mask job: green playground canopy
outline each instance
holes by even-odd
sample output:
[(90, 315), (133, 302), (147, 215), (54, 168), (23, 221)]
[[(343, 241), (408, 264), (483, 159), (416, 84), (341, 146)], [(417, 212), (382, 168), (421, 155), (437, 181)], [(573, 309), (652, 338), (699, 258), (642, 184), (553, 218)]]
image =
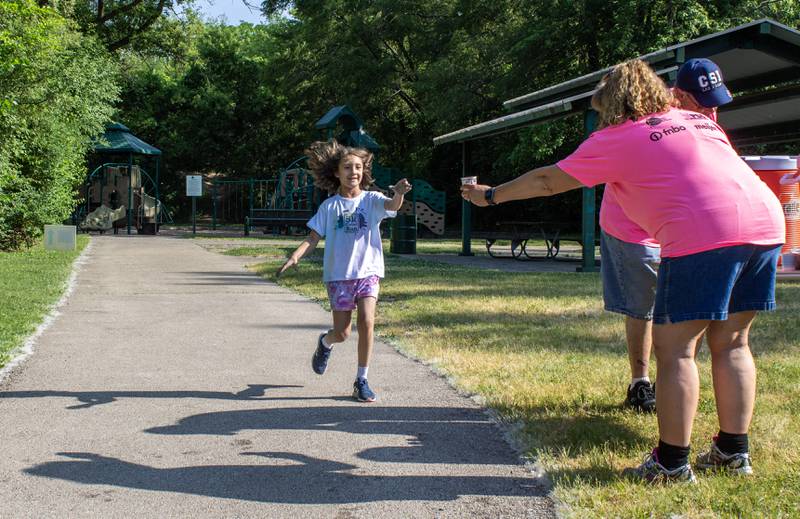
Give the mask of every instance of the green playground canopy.
[[(154, 187), (156, 203), (156, 222), (160, 217), (159, 188), (159, 174), (161, 150), (143, 141), (131, 133), (129, 128), (117, 121), (108, 125), (102, 137), (95, 140), (92, 147), (95, 152), (101, 155), (127, 155), (128, 172), (132, 170), (134, 155), (152, 156), (155, 162), (155, 174)], [(132, 211), (127, 211), (127, 234), (132, 234)], [(127, 207), (133, 207), (133, 190), (129, 185), (127, 197)]]
[[(639, 57), (650, 64), (669, 84), (673, 83), (681, 64), (692, 58), (709, 58), (719, 65), (725, 81), (735, 100), (719, 109), (719, 121), (735, 145), (739, 147), (770, 143), (800, 142), (800, 31), (768, 19), (761, 19), (737, 27), (674, 45)], [(594, 114), (590, 107), (590, 100), (598, 82), (612, 67), (608, 67), (563, 83), (505, 101), (504, 107), (513, 113), (442, 135), (433, 139), (435, 145), (460, 143), (462, 147), (462, 176), (471, 176), (469, 158), (473, 141), (525, 127), (544, 123), (576, 114), (583, 114), (587, 136), (593, 128)], [(595, 270), (595, 198), (593, 189), (584, 188), (583, 219), (583, 270)], [(470, 254), (471, 208), (465, 201), (462, 216), (462, 254)]]
[(334, 129), (340, 124), (348, 131), (363, 129), (363, 123), (360, 118), (347, 105), (340, 105), (332, 108), (314, 124), (317, 130), (330, 129)]
[(116, 122), (107, 126), (103, 136), (93, 144), (94, 151), (101, 154), (134, 154), (154, 156), (161, 155), (161, 151), (153, 146), (143, 141), (131, 133), (131, 129), (120, 123)]

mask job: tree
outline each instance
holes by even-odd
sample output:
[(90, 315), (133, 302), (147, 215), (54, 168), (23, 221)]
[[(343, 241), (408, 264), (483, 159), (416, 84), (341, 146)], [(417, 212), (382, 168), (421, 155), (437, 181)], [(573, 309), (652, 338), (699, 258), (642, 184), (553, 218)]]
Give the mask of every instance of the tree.
[(127, 47), (137, 39), (143, 37), (169, 13), (174, 13), (179, 6), (190, 6), (194, 0), (95, 0), (91, 1), (65, 0), (38, 0), (38, 6), (51, 8), (63, 15), (75, 19), (84, 33), (95, 35), (111, 51)]
[(0, 127), (0, 250), (10, 250), (29, 244), (39, 235), (44, 224), (62, 222), (76, 206), (75, 188), (85, 174), (85, 155), (92, 137), (98, 135), (111, 117), (118, 90), (115, 80), (115, 65), (106, 52), (94, 39), (84, 36), (69, 22), (50, 9), (37, 7), (31, 0), (21, 0), (13, 2), (0, 2)]
[[(177, 167), (222, 173), (232, 177), (271, 176), (315, 137), (312, 123), (334, 105), (348, 104), (362, 117), (368, 130), (382, 146), (379, 160), (415, 177), (425, 178), (438, 188), (455, 189), (459, 172), (459, 153), (453, 149), (433, 149), (432, 137), (504, 114), (503, 101), (559, 83), (672, 44), (766, 16), (796, 27), (800, 18), (800, 4), (794, 0), (763, 1), (751, 0), (543, 0), (535, 3), (519, 0), (266, 0), (261, 7), (270, 18), (268, 26), (227, 28), (212, 24), (185, 26), (161, 22), (150, 33), (155, 41), (171, 30), (171, 41), (187, 44), (179, 56), (169, 56), (160, 48), (148, 56), (143, 48), (140, 66), (131, 67), (123, 104), (126, 121), (140, 120), (155, 133), (150, 137), (167, 149), (179, 150)], [(501, 181), (526, 168), (549, 162), (573, 150), (583, 137), (582, 125), (571, 120), (490, 138), (476, 146), (473, 161), (487, 180)], [(155, 91), (153, 103), (146, 101), (149, 91)]]
[[(270, 178), (301, 153), (310, 136), (308, 115), (296, 115), (296, 107), (288, 107), (288, 96), (276, 91), (277, 82), (271, 60), (279, 51), (271, 27), (245, 24), (234, 27), (196, 21), (183, 26), (186, 52), (181, 58), (127, 54), (124, 58), (122, 106), (120, 118), (143, 138), (164, 150), (162, 177), (167, 192), (179, 192), (183, 172), (213, 173), (228, 179)], [(166, 199), (172, 208), (181, 203), (182, 198)]]

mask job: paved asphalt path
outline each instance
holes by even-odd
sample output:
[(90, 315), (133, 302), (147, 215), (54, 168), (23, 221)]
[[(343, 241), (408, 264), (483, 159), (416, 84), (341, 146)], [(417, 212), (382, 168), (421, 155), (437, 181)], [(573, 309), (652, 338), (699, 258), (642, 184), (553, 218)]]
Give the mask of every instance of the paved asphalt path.
[(0, 381), (0, 489), (0, 518), (33, 517), (294, 517), (552, 517), (554, 513), (543, 482), (522, 464), (487, 414), (469, 399), (459, 395), (428, 368), (402, 356), (385, 344), (377, 343), (369, 381), (381, 398), (377, 404), (360, 404), (349, 398), (356, 364), (355, 338), (337, 346), (327, 373), (321, 377), (311, 372), (310, 359), (317, 335), (329, 325), (330, 316), (317, 304), (246, 272), (243, 259), (208, 252), (193, 240), (165, 237), (95, 236), (74, 290), (55, 321), (37, 340), (34, 354)]

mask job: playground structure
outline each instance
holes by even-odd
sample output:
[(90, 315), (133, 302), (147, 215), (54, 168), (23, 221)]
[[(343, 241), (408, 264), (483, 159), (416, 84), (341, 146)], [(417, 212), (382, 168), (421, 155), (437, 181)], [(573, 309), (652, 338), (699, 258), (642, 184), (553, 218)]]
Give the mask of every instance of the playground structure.
[[(133, 135), (127, 127), (119, 123), (113, 123), (107, 127), (102, 139), (94, 144), (94, 151), (100, 158), (127, 156), (127, 162), (108, 162), (104, 161), (89, 173), (78, 191), (82, 201), (73, 214), (72, 221), (83, 231), (97, 230), (102, 232), (113, 229), (116, 234), (119, 228), (126, 227), (129, 235), (134, 227), (139, 234), (157, 234), (160, 225), (165, 219), (170, 220), (168, 211), (164, 209), (159, 199), (158, 173), (161, 151)], [(155, 158), (155, 180), (139, 165), (134, 163), (134, 156), (150, 156)]]
[[(123, 163), (105, 163), (94, 169), (81, 187), (80, 194), (84, 202), (76, 211), (74, 218), (84, 231), (97, 230), (102, 232), (113, 228), (115, 233), (127, 223), (126, 217), (130, 214), (132, 227), (140, 234), (156, 234), (166, 213), (158, 200), (147, 192), (155, 192), (154, 182), (146, 172), (136, 164), (130, 167)], [(126, 210), (130, 207), (131, 211)]]
[[(216, 230), (218, 223), (243, 224), (245, 236), (255, 227), (262, 227), (265, 233), (290, 233), (294, 231), (306, 232), (305, 223), (310, 219), (326, 195), (314, 187), (313, 180), (304, 155), (281, 169), (275, 179), (212, 180), (210, 187), (212, 207), (212, 228)], [(435, 190), (428, 182), (420, 179), (409, 179), (414, 187), (411, 194), (400, 209), (392, 227), (392, 252), (412, 252), (415, 246), (417, 225), (422, 225), (435, 235), (444, 234), (445, 217), (445, 192)], [(405, 175), (398, 169), (385, 167), (378, 162), (379, 145), (364, 129), (360, 119), (347, 105), (333, 108), (314, 124), (323, 140), (335, 139), (344, 145), (365, 148), (375, 154), (372, 171), (375, 184), (373, 188), (392, 197), (391, 186)]]

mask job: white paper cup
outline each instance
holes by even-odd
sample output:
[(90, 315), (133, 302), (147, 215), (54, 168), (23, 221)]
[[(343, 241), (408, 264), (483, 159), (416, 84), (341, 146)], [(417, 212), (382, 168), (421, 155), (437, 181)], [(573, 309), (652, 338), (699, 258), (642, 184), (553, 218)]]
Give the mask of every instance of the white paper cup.
[(461, 184), (464, 185), (476, 185), (477, 183), (477, 176), (470, 176), (468, 177), (461, 177)]

